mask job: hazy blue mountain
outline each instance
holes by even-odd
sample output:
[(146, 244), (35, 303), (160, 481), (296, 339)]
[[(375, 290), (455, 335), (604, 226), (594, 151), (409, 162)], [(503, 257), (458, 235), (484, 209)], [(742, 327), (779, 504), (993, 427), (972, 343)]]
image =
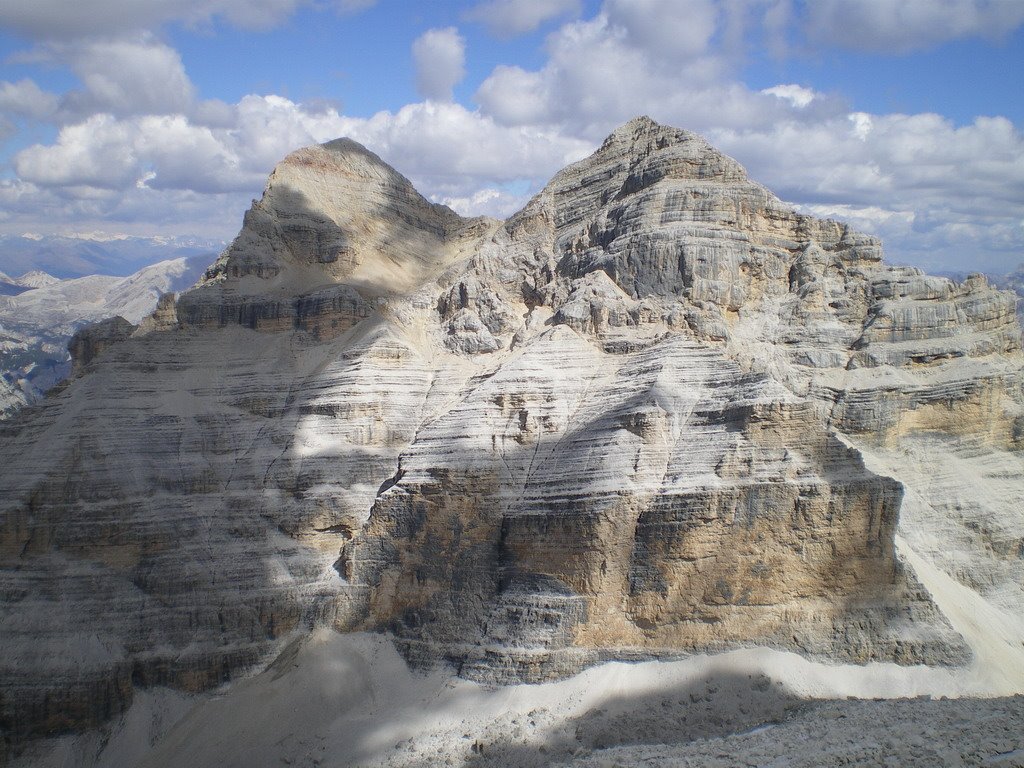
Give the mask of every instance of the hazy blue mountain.
[[(19, 275), (37, 270), (62, 279), (98, 274), (120, 276), (130, 275), (151, 264), (178, 258), (210, 254), (210, 259), (224, 247), (224, 241), (187, 236), (169, 237), (90, 236), (0, 235), (0, 273)], [(11, 282), (0, 277), (0, 282)]]

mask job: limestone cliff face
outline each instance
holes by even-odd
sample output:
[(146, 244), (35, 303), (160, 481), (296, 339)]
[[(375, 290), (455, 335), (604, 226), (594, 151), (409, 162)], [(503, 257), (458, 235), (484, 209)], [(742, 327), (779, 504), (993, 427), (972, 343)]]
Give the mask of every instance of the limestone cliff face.
[(137, 328), (121, 316), (115, 316), (87, 326), (77, 331), (68, 344), (68, 350), (71, 356), (72, 376), (81, 376), (89, 364), (106, 349), (127, 339)]
[[(955, 653), (891, 551), (903, 489), (896, 482), (868, 471), (836, 427), (890, 442), (916, 417), (989, 435), (999, 446), (1018, 445), (1005, 417), (1019, 418), (1020, 338), (1007, 297), (976, 281), (960, 285), (882, 266), (880, 244), (839, 224), (795, 214), (699, 137), (640, 119), (616, 131), (595, 155), (561, 172), (464, 267), (441, 281), (444, 344), (469, 359), (508, 350), (466, 397), (420, 429), (401, 459), (395, 481), (377, 497), (364, 532), (346, 547), (342, 560), (348, 580), (363, 585), (370, 625), (391, 627), (414, 655), (447, 652), (471, 675), (540, 678), (576, 668), (581, 660), (664, 649), (707, 649), (754, 641), (849, 658), (950, 659)], [(978, 365), (945, 366), (956, 393), (923, 375), (919, 389), (889, 387), (862, 375), (865, 391), (829, 388), (861, 367), (913, 369), (959, 358), (982, 359), (1011, 378), (980, 381)], [(962, 416), (982, 387), (989, 390), (991, 411)], [(846, 397), (863, 398), (855, 411)]]
[[(894, 547), (898, 532), (939, 561), (944, 542), (955, 541), (983, 590), (1020, 615), (1020, 567), (1011, 555), (1024, 539), (1021, 513), (1001, 507), (999, 528), (976, 529), (1001, 493), (1022, 494), (1024, 365), (1012, 299), (975, 279), (959, 284), (882, 264), (880, 243), (840, 224), (796, 214), (699, 137), (639, 118), (618, 129), (593, 156), (564, 170), (507, 223), (465, 219), (425, 200), (380, 159), (348, 140), (297, 151), (279, 165), (236, 239), (198, 287), (102, 355), (65, 391), (0, 428), (0, 717), (10, 740), (97, 723), (126, 706), (136, 685), (209, 688), (266, 656), (284, 636), (315, 624), (391, 630), (414, 661), (454, 661), (465, 675), (494, 680), (546, 679), (602, 658), (631, 658), (762, 644), (835, 658), (950, 664), (966, 660), (965, 647)], [(897, 451), (907, 440), (940, 442), (944, 458), (965, 447), (1002, 470), (971, 475), (986, 492), (957, 514), (928, 497)], [(914, 492), (911, 528), (900, 522), (908, 486)]]

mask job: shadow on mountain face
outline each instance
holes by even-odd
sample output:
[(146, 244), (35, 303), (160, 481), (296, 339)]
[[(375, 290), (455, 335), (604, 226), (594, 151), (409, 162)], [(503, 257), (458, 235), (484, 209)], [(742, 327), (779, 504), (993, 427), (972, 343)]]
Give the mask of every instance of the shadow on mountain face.
[(463, 235), (465, 228), (478, 220), (465, 219), (444, 206), (434, 205), (418, 194), (406, 180), (382, 179), (365, 181), (366, 189), (335, 200), (318, 205), (301, 189), (279, 180), (246, 212), (242, 230), (226, 251), (227, 259), (218, 267), (229, 279), (253, 275), (263, 278), (281, 278), (273, 283), (288, 286), (288, 270), (298, 267), (301, 285), (309, 286), (312, 275), (305, 267), (322, 269), (322, 287), (347, 283), (371, 296), (400, 293), (417, 288), (431, 270), (442, 264), (445, 246)]
[[(575, 717), (563, 719), (558, 711), (545, 706), (545, 688), (538, 687), (537, 706), (529, 711), (507, 712), (479, 731), (469, 731), (463, 735), (462, 765), (468, 768), (542, 768), (610, 748), (635, 745), (677, 745), (750, 731), (782, 722), (818, 706), (820, 702), (803, 699), (761, 673), (717, 672), (695, 676), (690, 682), (675, 688), (667, 684), (655, 685), (653, 691), (646, 680), (636, 687), (648, 693), (611, 693), (596, 706)], [(412, 739), (395, 745), (396, 750), (410, 753), (408, 761), (392, 762), (413, 768), (424, 768), (438, 764), (429, 744)]]
[[(63, 393), (5, 429), (0, 450), (0, 520), (9, 526), (0, 542), (0, 588), (20, 597), (8, 605), (11, 613), (38, 612), (40, 619), (26, 622), (20, 640), (28, 652), (14, 675), (37, 698), (33, 701), (6, 699), (0, 721), (17, 739), (101, 722), (128, 704), (132, 683), (198, 690), (214, 686), (267, 655), (277, 638), (295, 628), (327, 619), (347, 585), (323, 581), (330, 543), (308, 544), (304, 535), (321, 535), (345, 522), (314, 491), (327, 480), (337, 489), (379, 488), (397, 472), (399, 456), (416, 434), (397, 434), (377, 452), (369, 432), (318, 456), (310, 446), (321, 436), (302, 426), (303, 407), (337, 426), (350, 417), (336, 391), (322, 395), (336, 413), (308, 393), (337, 386), (322, 371), (342, 359), (341, 375), (354, 377), (364, 363), (341, 336), (320, 348), (288, 318), (274, 331), (249, 332), (218, 315), (214, 326), (129, 340)], [(751, 727), (800, 702), (756, 687), (762, 680), (704, 684), (648, 701), (624, 698), (576, 719), (569, 734), (557, 729), (550, 734), (550, 750), (598, 748), (629, 738), (686, 740), (709, 730)], [(70, 665), (58, 664), (59, 649), (77, 635), (95, 635), (126, 658), (97, 660), (99, 683), (124, 682), (113, 702), (81, 696), (73, 712), (54, 702), (50, 692), (66, 687)], [(505, 571), (516, 564), (502, 549), (506, 527), (499, 518), (473, 556), (497, 558), (440, 618), (458, 617), (457, 634), (473, 640)], [(350, 235), (332, 224), (323, 235), (324, 217), (297, 191), (287, 201), (296, 211), (294, 248), (309, 250), (309, 263), (319, 262)], [(442, 214), (424, 239), (406, 207), (385, 201), (373, 216), (404, 222), (381, 242), (389, 259), (413, 253), (461, 221)], [(528, 752), (507, 734), (494, 733), (471, 757), (486, 764), (531, 765)], [(388, 364), (403, 373), (394, 386), (408, 387), (417, 375), (429, 389), (431, 371), (408, 371), (401, 360)], [(299, 319), (298, 297), (285, 296), (279, 311)], [(762, 703), (735, 716), (734, 699)], [(353, 316), (351, 326), (380, 320)], [(436, 560), (441, 574), (450, 572), (443, 557)], [(346, 541), (338, 528), (337, 549)], [(9, 676), (0, 688), (14, 689)]]
[[(322, 581), (330, 559), (283, 534), (272, 500), (264, 500), (259, 484), (283, 449), (270, 438), (284, 426), (271, 418), (255, 418), (235, 406), (236, 401), (268, 394), (268, 362), (245, 362), (246, 348), (281, 354), (285, 339), (258, 339), (254, 333), (213, 331), (197, 335), (155, 334), (114, 347), (95, 368), (66, 391), (4, 425), (0, 447), (0, 519), (4, 524), (0, 550), (0, 623), (4, 626), (0, 672), (0, 725), (14, 746), (28, 738), (96, 726), (124, 709), (131, 700), (132, 683), (200, 690), (218, 685), (264, 657), (281, 635), (318, 618), (322, 601), (330, 602), (337, 588)], [(278, 408), (289, 392), (285, 385), (269, 397)]]
[[(133, 687), (166, 686), (192, 691), (212, 688), (259, 662), (293, 629), (331, 620), (345, 586), (330, 569), (345, 538), (339, 533), (334, 553), (329, 552), (332, 511), (308, 491), (325, 476), (340, 489), (364, 484), (375, 489), (393, 474), (401, 444), (376, 452), (354, 441), (316, 465), (302, 445), (301, 409), (318, 398), (295, 396), (325, 383), (317, 371), (347, 353), (344, 338), (316, 347), (316, 335), (298, 329), (291, 319), (258, 333), (223, 320), (220, 311), (206, 327), (163, 330), (113, 346), (65, 390), (0, 427), (0, 625), (0, 729), (14, 751), (23, 740), (100, 725), (130, 705)], [(298, 191), (287, 200), (296, 216), (293, 247), (316, 249), (308, 257), (313, 264), (350, 235), (328, 223)], [(413, 225), (385, 200), (373, 215), (404, 221), (384, 244), (403, 254), (421, 242)], [(412, 200), (453, 227), (463, 221), (452, 213)], [(281, 313), (299, 316), (301, 297), (285, 296)], [(82, 637), (84, 662), (67, 657)], [(344, 310), (348, 303), (327, 301), (321, 310)]]
[(225, 280), (208, 282), (178, 299), (178, 316), (183, 325), (204, 327), (239, 325), (264, 331), (308, 330), (318, 339), (337, 336), (371, 315), (381, 297), (399, 295), (415, 289), (447, 263), (447, 248), (475, 220), (463, 219), (447, 208), (429, 203), (408, 186), (385, 187), (354, 202), (352, 210), (331, 215), (315, 205), (303, 191), (280, 182), (246, 213), (242, 230), (226, 251), (226, 257), (208, 270), (207, 277), (224, 276)]
[(16, 296), (29, 290), (31, 290), (31, 287), (23, 286), (5, 282), (0, 280), (0, 296)]

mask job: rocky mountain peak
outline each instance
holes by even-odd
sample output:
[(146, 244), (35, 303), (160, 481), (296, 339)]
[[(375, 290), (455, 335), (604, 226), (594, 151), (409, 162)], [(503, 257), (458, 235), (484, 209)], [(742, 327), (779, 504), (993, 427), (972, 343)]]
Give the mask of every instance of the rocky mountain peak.
[(59, 279), (41, 270), (32, 270), (12, 280), (15, 284), (31, 288), (37, 288), (53, 284), (59, 282)]
[(746, 172), (736, 161), (723, 154), (697, 133), (660, 124), (648, 117), (642, 116), (629, 121), (612, 132), (592, 156), (580, 162), (584, 174), (588, 166), (604, 167), (608, 161), (624, 163), (629, 168), (642, 167), (641, 175), (632, 180), (637, 188), (664, 179), (687, 180), (694, 181), (716, 179), (723, 182), (743, 183), (747, 181)]
[(684, 148), (694, 156), (704, 155), (711, 156), (716, 160), (723, 155), (697, 133), (661, 124), (646, 116), (639, 116), (616, 128), (604, 141), (596, 154), (609, 153), (624, 155), (638, 159), (648, 156), (653, 152), (659, 150)]
[(429, 202), (416, 191), (410, 182), (371, 152), (348, 138), (294, 151), (273, 169), (263, 195), (246, 215), (242, 230), (220, 260), (224, 275), (231, 278), (255, 277), (264, 280), (276, 278), (298, 292), (311, 282), (369, 284), (377, 291), (408, 289), (421, 277), (420, 273), (443, 260), (446, 242), (463, 228), (466, 222), (449, 208)]
[(363, 145), (349, 138), (340, 138), (328, 142), (299, 149), (289, 154), (275, 166), (269, 177), (261, 203), (266, 209), (288, 216), (296, 206), (304, 205), (339, 222), (350, 219), (359, 212), (386, 215), (389, 211), (388, 206), (397, 210), (400, 206), (433, 209), (438, 218), (458, 222), (460, 218), (449, 209), (429, 203), (414, 188), (411, 182)]
[[(566, 168), (509, 221), (466, 220), (427, 201), (376, 156), (346, 140), (297, 151), (282, 162), (205, 284), (160, 307), (159, 323), (101, 350), (67, 390), (0, 428), (0, 593), (14, 597), (0, 604), (0, 723), (17, 742), (58, 727), (86, 727), (126, 708), (137, 686), (213, 687), (317, 625), (388, 632), (417, 665), (451, 662), (463, 675), (492, 681), (549, 680), (602, 660), (647, 658), (759, 645), (834, 661), (955, 666), (967, 663), (979, 626), (943, 609), (947, 596), (985, 602), (985, 623), (1019, 627), (1023, 603), (1024, 361), (1012, 297), (974, 279), (959, 283), (883, 264), (880, 243), (841, 224), (795, 213), (699, 137), (640, 118), (619, 129), (590, 157)], [(1021, 681), (1024, 653), (1000, 646), (992, 679)]]
[[(749, 181), (743, 168), (696, 134), (659, 124), (647, 117), (638, 117), (615, 130), (594, 154), (564, 169), (506, 226), (512, 231), (547, 231), (558, 258), (572, 252), (575, 270), (586, 270), (598, 263), (605, 264), (617, 248), (612, 241), (626, 235), (620, 246), (631, 247), (632, 235), (678, 237), (686, 227), (697, 237), (711, 227), (743, 231), (751, 229), (753, 214), (797, 220), (796, 216), (765, 189)], [(646, 267), (654, 272), (635, 285), (619, 283), (630, 294), (644, 293), (644, 286), (662, 286), (655, 291), (680, 293), (679, 264), (662, 263), (660, 256)], [(614, 277), (622, 271), (611, 267), (608, 273)]]
[(498, 224), (485, 219), (464, 219), (448, 207), (428, 201), (414, 189), (411, 182), (357, 142), (346, 138), (297, 150), (280, 162), (271, 174), (263, 194), (246, 213), (241, 231), (207, 274), (203, 285), (183, 297), (178, 310), (183, 322), (193, 325), (234, 322), (263, 327), (302, 327), (333, 335), (351, 326), (334, 318), (330, 327), (320, 328), (315, 317), (347, 307), (353, 321), (369, 316), (378, 301), (413, 291), (467, 253), (467, 248)]

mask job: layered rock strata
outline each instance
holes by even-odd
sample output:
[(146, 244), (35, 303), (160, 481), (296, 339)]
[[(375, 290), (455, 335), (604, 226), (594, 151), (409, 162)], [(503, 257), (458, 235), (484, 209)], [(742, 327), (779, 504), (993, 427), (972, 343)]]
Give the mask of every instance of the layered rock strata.
[[(963, 663), (969, 652), (893, 547), (905, 494), (898, 461), (879, 468), (909, 438), (948, 439), (1017, 467), (1024, 437), (1021, 339), (1011, 299), (974, 277), (961, 284), (882, 264), (879, 241), (791, 210), (698, 136), (639, 118), (616, 130), (593, 156), (567, 168), (509, 221), (467, 220), (426, 200), (378, 158), (347, 139), (298, 151), (280, 163), (237, 237), (199, 285), (100, 356), (67, 390), (0, 427), (0, 686), (0, 717), (9, 740), (95, 724), (126, 706), (136, 685), (167, 685), (194, 690), (218, 684), (270, 653), (284, 636), (317, 623), (394, 631), (409, 658), (426, 663), (447, 658), (467, 675), (492, 680), (547, 680), (602, 658), (639, 658), (761, 644), (832, 658), (940, 664)], [(986, 536), (957, 538), (972, 563), (989, 563), (1020, 542), (1021, 528), (1011, 520), (999, 530), (999, 554), (985, 552)], [(1022, 612), (1015, 593), (1001, 588), (1017, 571), (999, 563), (984, 571), (1007, 611)], [(1024, 495), (1020, 478), (979, 474), (978, 483)]]
[(129, 338), (138, 328), (122, 317), (116, 316), (90, 325), (78, 330), (71, 339), (68, 345), (68, 350), (71, 357), (72, 376), (81, 376), (89, 364), (106, 349)]

